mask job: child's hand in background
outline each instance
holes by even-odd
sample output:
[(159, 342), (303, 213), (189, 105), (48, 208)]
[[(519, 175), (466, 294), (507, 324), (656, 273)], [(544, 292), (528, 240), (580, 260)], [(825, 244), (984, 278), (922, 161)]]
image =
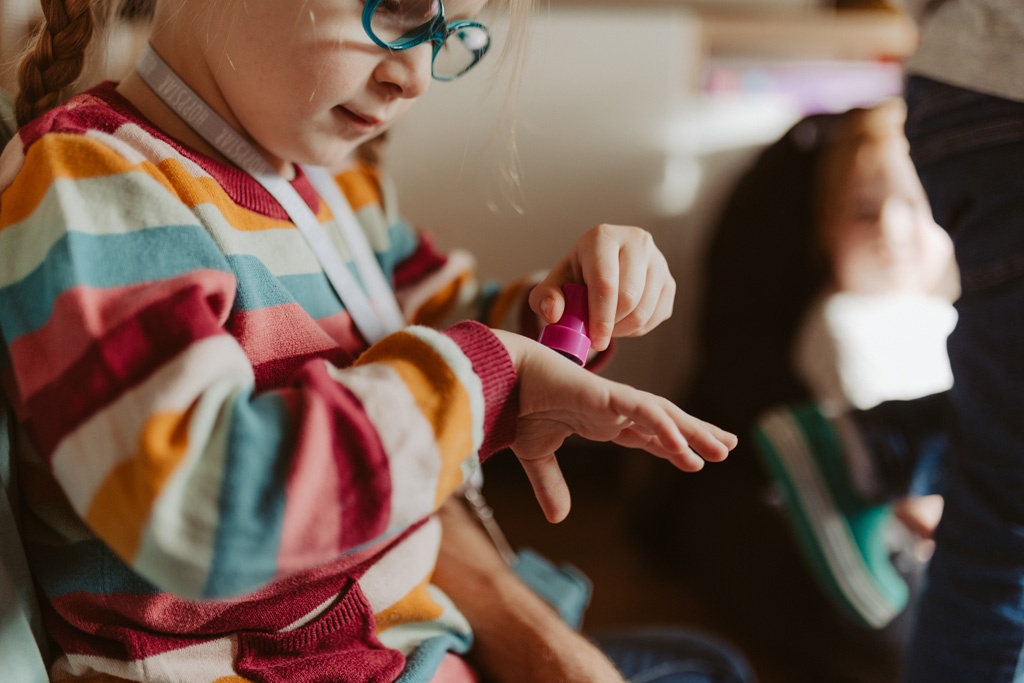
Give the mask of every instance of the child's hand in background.
[(568, 435), (575, 434), (594, 441), (613, 442), (626, 447), (641, 449), (668, 460), (683, 471), (698, 471), (706, 461), (722, 461), (738, 442), (735, 435), (687, 414), (667, 399), (606, 379), (587, 371), (555, 352), (527, 338), (504, 331), (494, 330), (511, 355), (519, 380), (519, 414), (516, 440), (511, 447), (525, 470), (546, 518), (552, 522), (562, 521), (568, 513), (570, 505), (569, 492), (554, 454)]
[(602, 224), (589, 230), (576, 243), (570, 251), (530, 293), (530, 307), (548, 323), (556, 323), (562, 315), (565, 300), (560, 287), (566, 283), (584, 284), (588, 287), (589, 333), (593, 350), (600, 351), (606, 349), (612, 337), (636, 337), (647, 333), (671, 315), (676, 288), (665, 258), (655, 245), (650, 234), (640, 228)]

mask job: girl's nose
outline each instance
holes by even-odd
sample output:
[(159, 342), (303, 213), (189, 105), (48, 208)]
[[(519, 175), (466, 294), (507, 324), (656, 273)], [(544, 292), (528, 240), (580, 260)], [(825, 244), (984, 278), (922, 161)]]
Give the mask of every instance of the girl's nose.
[(415, 98), (425, 93), (432, 79), (433, 43), (427, 42), (406, 50), (398, 51), (386, 51), (375, 72), (378, 81), (395, 91), (396, 95), (405, 98)]
[(913, 239), (914, 230), (916, 217), (909, 203), (901, 198), (890, 198), (884, 204), (881, 217), (881, 230), (883, 240), (893, 248), (902, 248)]

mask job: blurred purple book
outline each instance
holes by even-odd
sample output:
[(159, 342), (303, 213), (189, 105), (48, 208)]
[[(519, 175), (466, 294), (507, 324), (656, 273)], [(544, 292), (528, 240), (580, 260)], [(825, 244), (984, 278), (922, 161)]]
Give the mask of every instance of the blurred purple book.
[(713, 59), (708, 63), (703, 80), (703, 92), (714, 97), (727, 97), (734, 94), (769, 94), (789, 99), (805, 115), (829, 112), (837, 112), (860, 106), (869, 106), (889, 98), (902, 95), (903, 73), (900, 63), (885, 61), (816, 61)]

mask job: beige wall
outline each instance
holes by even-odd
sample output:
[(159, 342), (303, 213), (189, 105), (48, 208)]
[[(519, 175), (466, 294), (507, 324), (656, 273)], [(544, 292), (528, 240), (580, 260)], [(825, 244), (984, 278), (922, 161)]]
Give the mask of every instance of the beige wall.
[(600, 222), (638, 225), (650, 230), (667, 258), (680, 286), (674, 319), (643, 339), (624, 340), (609, 376), (662, 394), (673, 395), (689, 373), (700, 252), (706, 228), (731, 182), (759, 146), (780, 135), (798, 114), (780, 101), (708, 102), (690, 89), (700, 56), (699, 23), (694, 15), (673, 5), (643, 9), (559, 7), (537, 13), (516, 116), (519, 182), (510, 184), (501, 174), (509, 165), (509, 139), (501, 130), (508, 79), (495, 81), (494, 59), (453, 84), (436, 83), (394, 131), (388, 154), (389, 166), (398, 184), (402, 212), (416, 224), (433, 230), (444, 247), (462, 246), (476, 253), (482, 274), (507, 279), (554, 264), (582, 232)]

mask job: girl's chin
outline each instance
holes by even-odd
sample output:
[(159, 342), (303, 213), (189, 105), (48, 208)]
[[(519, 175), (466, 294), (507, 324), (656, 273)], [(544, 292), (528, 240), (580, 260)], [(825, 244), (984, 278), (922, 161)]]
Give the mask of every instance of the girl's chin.
[(356, 142), (332, 140), (318, 144), (307, 145), (304, 149), (292, 155), (293, 163), (312, 166), (320, 166), (330, 168), (343, 164), (351, 158), (357, 148), (363, 143), (362, 139)]

